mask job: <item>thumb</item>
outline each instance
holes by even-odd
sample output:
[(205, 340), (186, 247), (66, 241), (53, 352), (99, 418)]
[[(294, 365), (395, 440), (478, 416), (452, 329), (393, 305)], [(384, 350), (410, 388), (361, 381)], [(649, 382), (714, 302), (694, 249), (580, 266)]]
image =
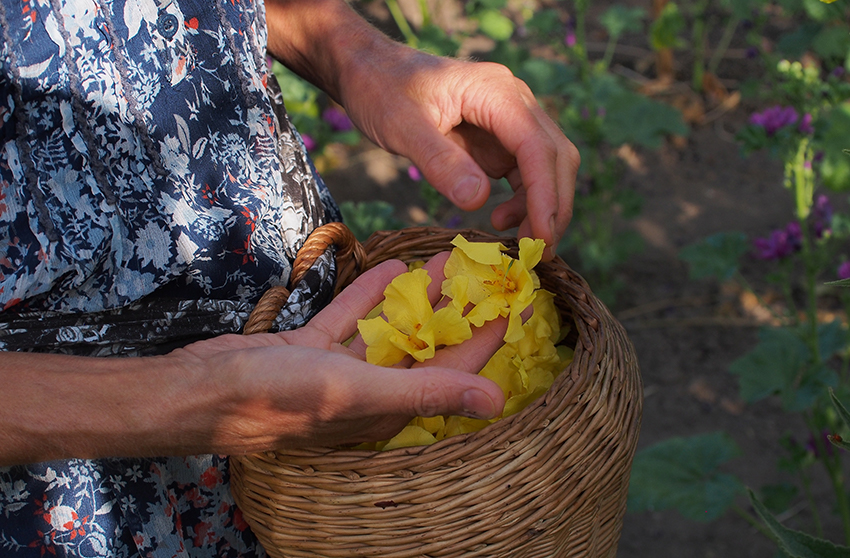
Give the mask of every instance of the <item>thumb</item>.
[(408, 136), (410, 147), (408, 156), (432, 186), (461, 210), (472, 211), (481, 208), (489, 197), (490, 191), (490, 182), (488, 177), (467, 151), (437, 129), (420, 126), (418, 130)]
[[(376, 399), (372, 403), (378, 407), (385, 407), (385, 413), (394, 415), (430, 417), (441, 415), (460, 415), (472, 418), (489, 419), (500, 415), (503, 410), (505, 402), (501, 388), (489, 379), (457, 370), (434, 367), (421, 367), (413, 369), (405, 369), (395, 368), (385, 369), (391, 377), (384, 379), (382, 393), (372, 392), (368, 397)], [(388, 404), (395, 408), (387, 409)]]

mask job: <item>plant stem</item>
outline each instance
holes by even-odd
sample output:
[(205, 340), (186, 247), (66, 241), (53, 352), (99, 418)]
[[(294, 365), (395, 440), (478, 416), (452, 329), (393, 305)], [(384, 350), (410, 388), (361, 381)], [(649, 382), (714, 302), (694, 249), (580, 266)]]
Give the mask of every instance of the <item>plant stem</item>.
[(811, 482), (808, 476), (800, 469), (800, 477), (806, 498), (809, 503), (809, 507), (812, 513), (815, 531), (816, 535), (822, 537), (823, 535), (823, 528), (822, 523), (814, 497), (811, 490)]
[(590, 76), (590, 66), (586, 46), (586, 17), (588, 6), (587, 0), (582, 0), (575, 3), (576, 15), (576, 29), (575, 27), (576, 41), (574, 50), (579, 56), (579, 66), (580, 78), (582, 82), (588, 83)]
[(694, 21), (692, 35), (694, 56), (692, 86), (695, 91), (700, 92), (703, 90), (703, 80), (705, 72), (705, 66), (704, 62), (705, 52), (705, 44), (706, 40), (705, 23), (702, 13), (699, 13)]
[(839, 463), (832, 463), (832, 459), (825, 459), (825, 464), (829, 461), (828, 472), (836, 495), (838, 507), (842, 519), (842, 523), (845, 537), (845, 542), (850, 545), (850, 502), (848, 502), (848, 497), (845, 490), (844, 483), (843, 474)]
[(408, 45), (414, 48), (418, 48), (418, 39), (409, 24), (406, 18), (401, 10), (397, 0), (384, 0), (399, 30), (405, 38)]
[(601, 62), (601, 69), (603, 72), (608, 71), (616, 49), (618, 38), (611, 35), (609, 38), (603, 58)]
[(427, 3), (427, 0), (419, 0), (420, 9), (423, 17), (422, 24), (423, 27), (428, 27), (431, 22), (431, 15), (430, 10)]
[(824, 437), (821, 429), (819, 429), (813, 416), (808, 413), (804, 415), (805, 421), (813, 437), (817, 454), (821, 456), (821, 460), (834, 491), (837, 505), (842, 521), (845, 540), (850, 545), (850, 502), (845, 489), (840, 454), (837, 454)]
[(774, 540), (772, 535), (768, 528), (760, 522), (760, 521), (738, 505), (733, 505), (731, 509), (767, 538), (772, 541)]
[(708, 65), (708, 71), (713, 74), (716, 75), (719, 64), (722, 60), (729, 46), (740, 21), (739, 18), (732, 16), (728, 20), (723, 33), (719, 42), (713, 53)]

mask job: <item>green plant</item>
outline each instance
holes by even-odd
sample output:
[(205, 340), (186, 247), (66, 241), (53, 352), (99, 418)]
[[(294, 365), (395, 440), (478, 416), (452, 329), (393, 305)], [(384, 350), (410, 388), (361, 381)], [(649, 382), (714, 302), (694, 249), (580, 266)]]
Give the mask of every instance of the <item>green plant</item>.
[[(739, 133), (744, 155), (755, 150), (768, 150), (781, 160), (785, 171), (784, 188), (793, 201), (794, 213), (790, 224), (750, 243), (743, 234), (729, 232), (711, 236), (682, 250), (681, 256), (689, 265), (693, 280), (712, 277), (720, 281), (736, 281), (754, 296), (758, 294), (740, 271), (740, 260), (747, 255), (776, 264), (768, 280), (784, 294), (784, 307), (773, 311), (775, 325), (762, 327), (753, 350), (733, 361), (729, 370), (738, 380), (741, 400), (752, 404), (773, 397), (787, 414), (797, 417), (810, 438), (804, 444), (787, 435), (781, 442), (785, 454), (776, 466), (795, 482), (743, 491), (744, 482), (736, 481), (737, 490), (715, 491), (724, 498), (711, 501), (693, 486), (666, 496), (653, 484), (682, 462), (683, 456), (665, 453), (669, 463), (654, 466), (646, 475), (636, 477), (630, 495), (632, 509), (646, 509), (655, 501), (695, 518), (692, 509), (711, 504), (718, 513), (731, 509), (756, 526), (788, 556), (849, 556), (850, 549), (825, 540), (821, 514), (826, 506), (814, 499), (810, 488), (815, 478), (822, 478), (833, 488), (834, 504), (828, 509), (836, 511), (843, 527), (843, 542), (850, 545), (850, 499), (842, 465), (843, 453), (832, 448), (830, 441), (846, 449), (841, 441), (848, 431), (847, 412), (835, 396), (850, 396), (848, 365), (850, 334), (842, 320), (821, 320), (818, 310), (824, 297), (836, 297), (835, 286), (843, 284), (823, 281), (836, 276), (836, 263), (848, 237), (847, 216), (833, 210), (827, 196), (818, 190), (835, 186), (837, 163), (826, 164), (828, 153), (842, 151), (836, 143), (850, 143), (846, 130), (838, 131), (832, 124), (850, 102), (849, 84), (828, 66), (805, 65), (799, 62), (779, 61), (772, 76), (770, 101), (778, 103), (752, 115), (748, 126)], [(798, 497), (807, 500), (814, 536), (783, 527), (773, 516)], [(677, 445), (702, 444), (702, 450), (720, 457), (731, 457), (728, 441), (720, 437), (710, 438), (711, 449), (703, 437), (676, 439)], [(659, 451), (655, 446), (640, 453), (634, 462), (639, 471), (656, 462)], [(722, 474), (716, 468), (693, 481), (707, 490), (708, 483)], [(747, 495), (751, 512), (737, 504), (738, 497)], [(708, 464), (723, 464), (716, 459)], [(700, 519), (711, 519), (714, 513)]]

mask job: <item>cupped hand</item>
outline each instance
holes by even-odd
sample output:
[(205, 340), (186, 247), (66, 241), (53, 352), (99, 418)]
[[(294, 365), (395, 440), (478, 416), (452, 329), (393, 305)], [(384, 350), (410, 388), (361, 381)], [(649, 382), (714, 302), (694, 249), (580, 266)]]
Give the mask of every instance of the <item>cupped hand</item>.
[[(356, 334), (357, 320), (362, 318), (382, 300), (383, 290), (393, 278), (408, 269), (401, 261), (388, 261), (364, 274), (301, 329), (277, 334), (229, 335), (193, 344), (173, 353), (209, 369), (211, 377), (221, 377), (214, 385), (227, 394), (228, 404), (215, 409), (214, 439), (210, 443), (221, 453), (233, 454), (287, 447), (330, 446), (388, 439), (400, 430), (412, 417), (455, 414), (483, 418), (496, 416), (502, 411), (504, 400), (500, 387), (477, 374), (502, 343), (505, 323), (497, 323), (475, 330), (473, 338), (460, 345), (439, 350), (433, 359), (412, 366), (387, 368), (367, 364), (364, 359), (365, 347), (358, 338), (348, 346), (342, 344)], [(433, 279), (429, 293), (433, 303), (438, 297), (445, 254), (431, 260), (427, 266)]]
[(540, 106), (528, 86), (500, 64), (470, 62), (433, 56), (399, 45), (386, 47), (387, 52), (346, 68), (340, 79), (340, 97), (354, 123), (371, 139), (386, 150), (408, 157), (432, 185), (461, 209), (474, 210), (482, 207), (491, 192), (489, 178), (506, 178), (514, 191), (513, 197), (496, 208), (491, 215), (492, 224), (498, 231), (518, 227), (518, 235), (544, 239), (548, 245), (544, 259), (551, 259), (571, 218), (576, 177), (580, 161), (578, 151)]

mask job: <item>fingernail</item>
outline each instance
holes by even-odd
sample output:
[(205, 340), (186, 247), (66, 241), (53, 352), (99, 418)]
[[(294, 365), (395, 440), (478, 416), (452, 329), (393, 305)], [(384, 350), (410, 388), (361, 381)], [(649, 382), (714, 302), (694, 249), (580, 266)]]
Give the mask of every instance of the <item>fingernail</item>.
[(471, 176), (462, 180), (458, 183), (455, 186), (452, 193), (453, 197), (456, 202), (464, 203), (474, 198), (477, 194), (480, 188), (480, 181), (477, 177)]
[(494, 417), (498, 414), (494, 404), (490, 397), (482, 391), (477, 389), (469, 389), (463, 393), (462, 400), (463, 414), (469, 418), (484, 419), (489, 419)]

